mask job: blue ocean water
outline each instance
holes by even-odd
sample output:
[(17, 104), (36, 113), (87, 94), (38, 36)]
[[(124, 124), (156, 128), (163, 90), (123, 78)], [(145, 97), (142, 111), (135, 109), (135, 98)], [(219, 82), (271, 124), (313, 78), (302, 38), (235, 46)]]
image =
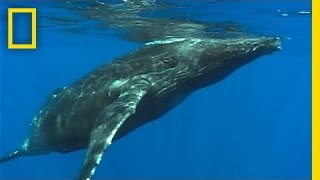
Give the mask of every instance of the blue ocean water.
[[(228, 21), (235, 22), (247, 31), (265, 35), (279, 36), (283, 38), (282, 50), (271, 55), (265, 56), (241, 68), (219, 83), (195, 92), (177, 107), (156, 121), (146, 124), (113, 144), (108, 150), (96, 172), (94, 179), (237, 179), (273, 178), (278, 179), (311, 179), (311, 1), (304, 0), (292, 1), (247, 1), (176, 1), (176, 11), (191, 19), (207, 22)], [(108, 31), (90, 29), (90, 23), (83, 29), (69, 28), (63, 24), (73, 24), (70, 20), (48, 25), (46, 18), (38, 18), (38, 35), (37, 50), (7, 50), (7, 8), (20, 6), (37, 7), (39, 17), (44, 17), (56, 14), (69, 16), (68, 11), (55, 9), (55, 2), (32, 2), (28, 5), (9, 1), (11, 2), (0, 2), (1, 11), (0, 75), (1, 79), (0, 98), (0, 154), (2, 155), (12, 151), (19, 147), (29, 132), (29, 124), (50, 93), (57, 88), (70, 84), (94, 69), (141, 46), (139, 43), (125, 41)], [(52, 153), (47, 155), (20, 158), (0, 165), (0, 179), (70, 179), (76, 177), (83, 162), (85, 150), (67, 154)]]

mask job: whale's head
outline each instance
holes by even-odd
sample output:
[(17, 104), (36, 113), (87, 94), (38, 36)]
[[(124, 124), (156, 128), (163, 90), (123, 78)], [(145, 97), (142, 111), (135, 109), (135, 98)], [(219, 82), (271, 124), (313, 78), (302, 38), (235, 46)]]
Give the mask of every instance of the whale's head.
[(254, 38), (237, 38), (233, 39), (213, 40), (208, 39), (195, 41), (194, 43), (189, 43), (189, 47), (187, 45), (180, 47), (182, 52), (186, 49), (192, 47), (194, 56), (193, 57), (187, 56), (186, 57), (187, 60), (194, 63), (191, 67), (190, 76), (196, 79), (200, 87), (206, 86), (214, 83), (222, 79), (237, 69), (250, 62), (264, 55), (270, 54), (281, 49), (281, 43), (280, 38), (276, 37), (256, 37)]
[(277, 37), (242, 37), (238, 38), (221, 39), (199, 38), (184, 38), (173, 40), (167, 46), (166, 55), (162, 58), (164, 59), (169, 56), (168, 63), (170, 63), (170, 70), (166, 70), (167, 79), (172, 79), (171, 84), (175, 84), (183, 88), (192, 90), (204, 87), (215, 83), (224, 78), (235, 70), (252, 61), (264, 55), (270, 54), (281, 49), (281, 40)]

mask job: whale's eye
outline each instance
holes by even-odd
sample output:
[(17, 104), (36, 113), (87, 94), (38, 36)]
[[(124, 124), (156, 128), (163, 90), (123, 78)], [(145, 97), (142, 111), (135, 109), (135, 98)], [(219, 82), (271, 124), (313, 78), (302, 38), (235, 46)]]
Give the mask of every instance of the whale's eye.
[(172, 60), (172, 58), (168, 57), (167, 57), (163, 59), (163, 62), (166, 63), (170, 63)]
[(162, 61), (167, 65), (171, 67), (172, 67), (176, 66), (177, 62), (173, 59), (175, 58), (169, 57), (165, 57)]

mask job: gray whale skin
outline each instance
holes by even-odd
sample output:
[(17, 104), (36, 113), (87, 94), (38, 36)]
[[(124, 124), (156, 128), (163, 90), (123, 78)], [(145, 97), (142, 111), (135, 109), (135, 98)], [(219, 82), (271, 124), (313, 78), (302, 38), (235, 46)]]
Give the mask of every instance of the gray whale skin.
[(116, 140), (143, 124), (156, 119), (173, 108), (194, 91), (218, 82), (237, 69), (259, 57), (280, 50), (281, 41), (279, 37), (242, 37), (226, 39), (194, 38), (175, 38), (148, 43), (138, 50), (101, 67), (90, 73), (70, 86), (59, 89), (52, 93), (42, 108), (32, 121), (30, 134), (19, 149), (1, 158), (0, 164), (17, 157), (44, 154), (55, 151), (65, 153), (87, 148), (87, 153), (77, 180), (90, 180), (102, 158), (105, 150)]

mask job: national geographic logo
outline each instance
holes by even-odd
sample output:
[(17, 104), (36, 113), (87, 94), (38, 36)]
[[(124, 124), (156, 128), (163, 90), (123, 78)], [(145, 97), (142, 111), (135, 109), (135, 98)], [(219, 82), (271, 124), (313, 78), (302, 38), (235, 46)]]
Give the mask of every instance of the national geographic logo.
[[(36, 8), (8, 8), (8, 49), (36, 49)], [(31, 14), (31, 43), (14, 43), (14, 39), (13, 34), (14, 28), (13, 24), (14, 20), (14, 14), (17, 13)]]

